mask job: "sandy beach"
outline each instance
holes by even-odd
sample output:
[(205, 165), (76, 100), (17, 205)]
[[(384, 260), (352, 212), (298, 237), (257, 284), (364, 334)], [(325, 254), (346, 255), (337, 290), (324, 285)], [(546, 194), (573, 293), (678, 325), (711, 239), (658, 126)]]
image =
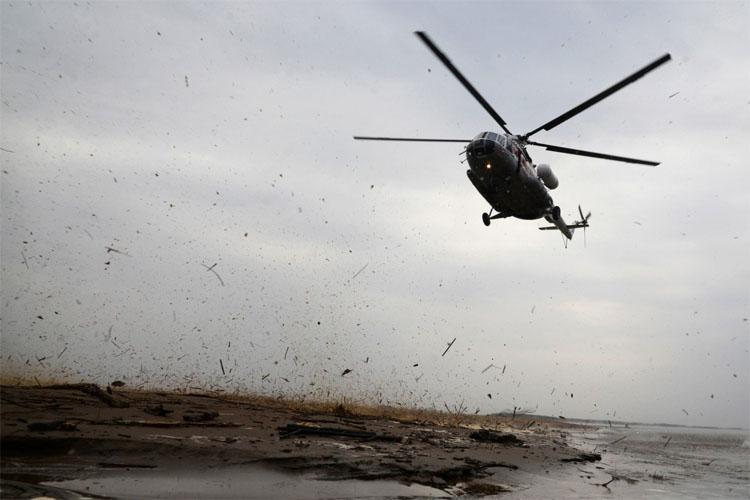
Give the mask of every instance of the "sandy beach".
[(34, 498), (42, 495), (54, 498), (258, 498), (447, 497), (467, 494), (478, 497), (509, 492), (523, 493), (533, 486), (536, 492), (564, 484), (576, 494), (594, 494), (610, 478), (597, 463), (601, 457), (570, 445), (568, 432), (580, 427), (564, 423), (536, 422), (531, 416), (474, 416), (392, 408), (280, 401), (268, 398), (244, 398), (215, 395), (132, 391), (122, 388), (81, 384), (40, 387), (2, 387), (2, 498)]

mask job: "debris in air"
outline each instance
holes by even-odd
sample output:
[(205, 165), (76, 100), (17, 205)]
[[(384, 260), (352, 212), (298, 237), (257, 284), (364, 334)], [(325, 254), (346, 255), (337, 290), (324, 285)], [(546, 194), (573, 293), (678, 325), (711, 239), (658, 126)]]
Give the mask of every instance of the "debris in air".
[(448, 342), (448, 346), (443, 353), (442, 356), (446, 356), (445, 355), (452, 346), (453, 344), (456, 340), (456, 338), (454, 338), (449, 344)]
[(341, 375), (342, 377), (352, 372), (352, 370), (347, 368), (347, 369), (344, 370)]
[(124, 252), (119, 250), (112, 247), (106, 246), (105, 248), (107, 249), (107, 253), (113, 252), (116, 253), (129, 257), (131, 257), (130, 255)]
[(209, 271), (213, 272), (220, 282), (221, 284), (221, 286), (225, 286), (223, 281), (222, 279), (214, 269), (214, 267), (218, 264), (216, 263), (209, 267), (202, 263), (200, 264), (203, 266)]
[(352, 276), (351, 280), (355, 279), (369, 264), (370, 263), (367, 263), (356, 273)]

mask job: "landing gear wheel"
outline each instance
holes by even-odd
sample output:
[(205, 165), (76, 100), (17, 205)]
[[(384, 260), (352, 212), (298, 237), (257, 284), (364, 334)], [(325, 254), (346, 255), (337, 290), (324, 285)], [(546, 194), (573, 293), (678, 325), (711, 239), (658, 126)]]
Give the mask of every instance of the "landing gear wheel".
[(552, 211), (552, 218), (556, 221), (560, 219), (561, 211), (560, 207), (559, 206), (555, 206)]
[(483, 213), (482, 215), (482, 219), (485, 226), (490, 226), (490, 217), (488, 213)]

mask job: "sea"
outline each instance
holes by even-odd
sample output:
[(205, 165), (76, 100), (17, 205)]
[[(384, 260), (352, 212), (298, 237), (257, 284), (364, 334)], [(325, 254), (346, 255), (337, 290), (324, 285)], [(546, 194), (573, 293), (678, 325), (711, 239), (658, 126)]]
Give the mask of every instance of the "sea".
[(630, 424), (610, 425), (605, 424), (601, 427), (591, 427), (573, 432), (573, 439), (585, 450), (602, 454), (602, 460), (597, 465), (598, 469), (604, 477), (610, 483), (597, 492), (608, 498), (701, 499), (750, 499), (750, 430), (684, 427), (661, 425)]
[[(590, 424), (565, 430), (567, 441), (584, 452), (600, 454), (601, 460), (577, 464), (573, 473), (560, 476), (532, 474), (519, 469), (513, 475), (517, 482), (509, 486), (510, 491), (482, 498), (487, 499), (668, 499), (750, 499), (750, 430), (698, 428), (659, 425), (626, 424), (594, 426)], [(82, 491), (111, 498), (210, 498), (234, 498), (383, 499), (451, 498), (456, 494), (415, 484), (408, 485), (392, 481), (319, 481), (312, 477), (293, 475), (276, 470), (244, 468), (240, 471), (229, 468), (177, 476), (170, 472), (138, 471), (104, 477), (49, 482), (42, 485), (52, 488), (63, 488), (62, 492)], [(48, 495), (57, 499), (75, 497)], [(469, 495), (460, 495), (464, 498), (476, 498)], [(93, 498), (86, 495), (74, 498)]]

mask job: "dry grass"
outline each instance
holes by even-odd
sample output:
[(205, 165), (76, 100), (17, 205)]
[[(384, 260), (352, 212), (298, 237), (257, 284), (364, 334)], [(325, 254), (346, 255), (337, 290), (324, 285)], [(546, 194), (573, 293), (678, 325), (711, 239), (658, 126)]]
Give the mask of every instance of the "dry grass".
[[(346, 397), (335, 400), (301, 400), (261, 395), (232, 395), (214, 392), (165, 391), (123, 388), (115, 391), (133, 400), (144, 398), (151, 394), (178, 398), (188, 396), (209, 397), (216, 400), (247, 406), (295, 412), (304, 415), (330, 415), (338, 417), (365, 419), (386, 419), (409, 424), (506, 430), (512, 429), (517, 430), (526, 428), (533, 419), (527, 416), (472, 415), (466, 414), (463, 403), (452, 406), (445, 404), (447, 411), (399, 406), (376, 405), (360, 402)], [(0, 377), (0, 386), (20, 386), (48, 388), (61, 388), (68, 385), (75, 389), (79, 384), (62, 384), (54, 380), (27, 379)], [(566, 427), (562, 423), (554, 427)], [(547, 421), (542, 425), (550, 425)]]

